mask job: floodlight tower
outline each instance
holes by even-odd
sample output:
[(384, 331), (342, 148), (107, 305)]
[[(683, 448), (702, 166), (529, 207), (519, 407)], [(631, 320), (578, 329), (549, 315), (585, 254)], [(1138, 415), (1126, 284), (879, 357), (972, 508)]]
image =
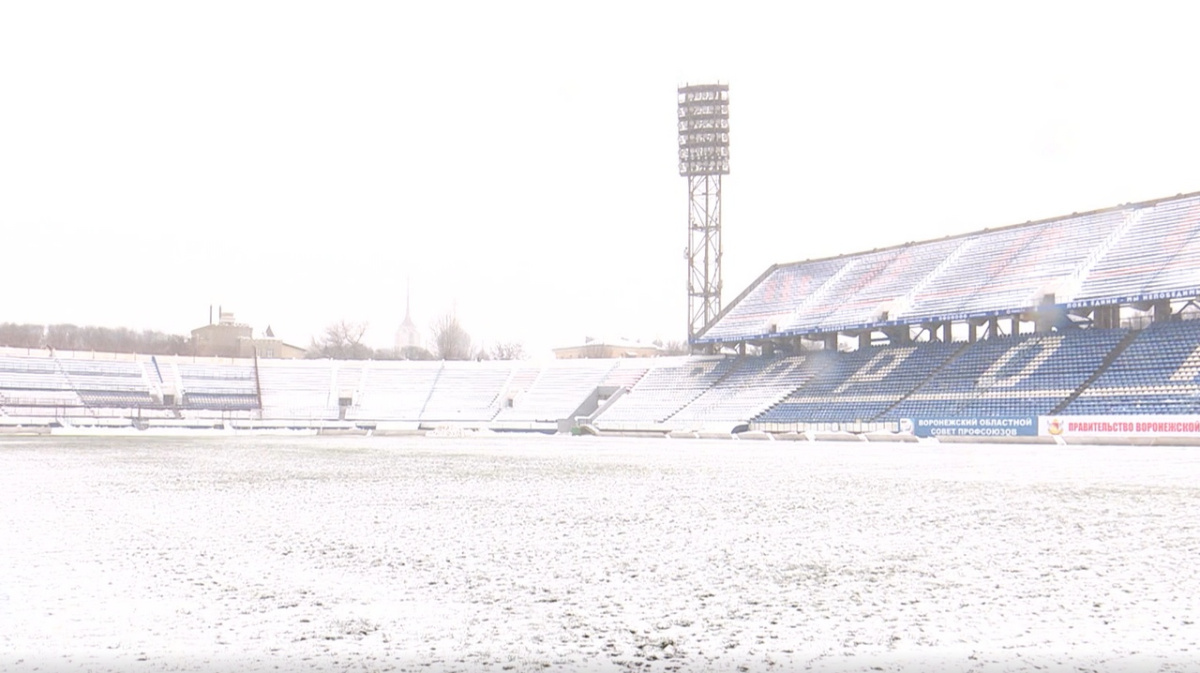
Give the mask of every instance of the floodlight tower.
[(729, 133), (728, 84), (688, 85), (678, 89), (679, 173), (688, 179), (688, 246), (686, 252), (688, 263), (688, 337), (690, 342), (720, 313), (722, 284), (721, 275), (721, 177), (729, 172)]

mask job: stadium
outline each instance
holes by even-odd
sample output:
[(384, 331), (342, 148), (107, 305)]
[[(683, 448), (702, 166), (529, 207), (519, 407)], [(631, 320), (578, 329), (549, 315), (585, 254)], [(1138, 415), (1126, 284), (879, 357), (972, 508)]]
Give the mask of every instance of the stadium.
[[(325, 671), (491, 673), (1200, 671), (1200, 304), (1200, 104), (1190, 84), (1200, 47), (1181, 7), (1019, 6), (812, 3), (728, 4), (266, 3), (223, 6), (158, 3), (0, 3), (5, 102), (0, 174), (6, 292), (0, 338), (0, 671), (116, 673)], [(439, 344), (437, 314), (471, 327), (472, 348), (453, 352)], [(727, 79), (738, 84), (737, 179), (730, 183)]]
[(1200, 320), (1192, 320), (1200, 281), (1200, 193), (879, 250), (771, 266), (695, 336), (691, 356), (546, 361), (375, 361), (143, 356), (8, 348), (0, 356), (0, 402), (7, 543), (0, 547), (7, 670), (166, 671), (186, 670), (545, 671), (828, 671), (1197, 670), (1196, 469), (1195, 445)]
[(912, 436), (1012, 438), (1016, 441), (1188, 440), (1199, 436), (1200, 384), (1200, 313), (1200, 192), (841, 256), (772, 265), (693, 336), (691, 356), (529, 361), (355, 361), (147, 356), (6, 348), (0, 356), (0, 423), (6, 432), (160, 431), (206, 429), (340, 433), (401, 433), (489, 431), (731, 437), (889, 439)]

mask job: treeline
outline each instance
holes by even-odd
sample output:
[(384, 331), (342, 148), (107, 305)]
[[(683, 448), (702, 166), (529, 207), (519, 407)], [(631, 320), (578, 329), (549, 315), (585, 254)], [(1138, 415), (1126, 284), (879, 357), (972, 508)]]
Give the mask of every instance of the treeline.
[(418, 346), (411, 346), (400, 349), (374, 349), (364, 343), (364, 337), (368, 328), (368, 323), (343, 320), (327, 325), (321, 337), (314, 337), (306, 351), (306, 357), (351, 360), (369, 359), (386, 360), (516, 360), (526, 358), (523, 345), (518, 342), (496, 342), (487, 347), (475, 343), (453, 314), (447, 314), (433, 324), (431, 332), (431, 350)]
[[(523, 349), (519, 343), (497, 343), (488, 348), (473, 346), (469, 337), (455, 319), (440, 322), (433, 333), (434, 351), (414, 345), (403, 349), (387, 348), (374, 349), (362, 341), (368, 324), (342, 321), (328, 325), (321, 337), (312, 340), (305, 353), (307, 358), (329, 358), (347, 360), (520, 359), (524, 357)], [(194, 352), (190, 336), (169, 334), (157, 331), (64, 324), (44, 325), (21, 323), (0, 323), (0, 346), (20, 348), (143, 354), (152, 355), (189, 355)]]
[(21, 348), (51, 348), (57, 350), (65, 350), (166, 355), (187, 354), (191, 352), (191, 337), (150, 330), (139, 331), (126, 328), (117, 328), (64, 324), (46, 325), (7, 323), (0, 323), (0, 345)]

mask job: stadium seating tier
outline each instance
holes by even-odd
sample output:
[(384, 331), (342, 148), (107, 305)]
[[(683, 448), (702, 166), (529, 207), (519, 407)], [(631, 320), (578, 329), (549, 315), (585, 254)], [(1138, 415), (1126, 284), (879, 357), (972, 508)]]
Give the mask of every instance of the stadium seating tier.
[(1140, 204), (862, 253), (774, 266), (733, 303), (697, 338), (701, 342), (736, 342), (767, 336), (833, 332), (863, 327), (1018, 313), (1047, 303), (1067, 306), (1120, 299), (1124, 301), (1167, 293), (1200, 290), (1200, 194)]

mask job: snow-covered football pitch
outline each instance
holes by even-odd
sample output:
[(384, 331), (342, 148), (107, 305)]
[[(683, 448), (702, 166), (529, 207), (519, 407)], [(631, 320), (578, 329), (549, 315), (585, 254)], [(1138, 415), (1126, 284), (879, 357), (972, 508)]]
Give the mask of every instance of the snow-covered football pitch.
[(1200, 671), (1200, 448), (877, 444), (506, 436), (457, 439), (358, 437), (123, 438), (10, 438), (0, 441), (0, 670), (25, 671), (767, 671), (1018, 671)]

